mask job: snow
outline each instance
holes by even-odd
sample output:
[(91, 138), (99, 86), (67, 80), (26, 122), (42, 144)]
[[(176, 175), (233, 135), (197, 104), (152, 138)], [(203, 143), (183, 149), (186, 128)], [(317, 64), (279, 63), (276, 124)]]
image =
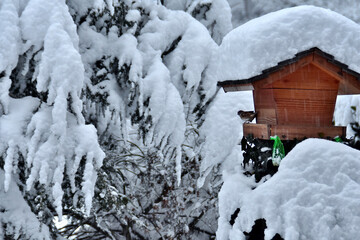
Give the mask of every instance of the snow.
[(228, 0), (230, 6), (232, 11), (232, 24), (236, 27), (246, 22), (253, 18), (258, 17), (267, 13), (277, 11), (281, 9), (303, 5), (312, 5), (329, 9), (337, 12), (355, 21), (355, 22), (359, 22), (360, 18), (358, 13), (360, 9), (360, 5), (357, 1), (349, 0), (330, 0), (332, 1), (324, 0), (274, 0), (270, 1), (256, 0)]
[[(156, 127), (150, 129), (150, 134), (148, 134), (147, 143), (149, 144), (153, 141), (156, 146), (160, 146), (160, 150), (166, 153), (169, 149), (176, 148), (176, 171), (178, 184), (180, 184), (181, 176), (181, 145), (184, 141), (185, 121), (184, 109), (181, 97), (178, 91), (171, 82), (170, 73), (167, 67), (162, 62), (160, 56), (156, 54), (156, 50), (147, 50), (148, 54), (152, 52), (155, 54), (153, 60), (154, 61), (147, 70), (147, 76), (140, 81), (140, 85), (141, 99), (149, 99), (149, 107), (150, 111), (146, 113), (146, 116), (152, 116), (152, 121)], [(170, 158), (165, 157), (166, 161)], [(143, 38), (142, 42), (146, 42)]]
[(358, 24), (341, 15), (330, 10), (312, 6), (300, 6), (271, 13), (250, 21), (233, 30), (225, 36), (223, 41), (209, 68), (212, 69), (213, 81), (236, 80), (249, 78), (261, 74), (262, 70), (275, 66), (282, 61), (293, 58), (296, 53), (316, 47), (334, 56), (336, 60), (348, 65), (350, 69), (360, 72), (360, 28)]
[[(265, 239), (271, 239), (277, 232), (286, 240), (299, 239), (357, 239), (359, 228), (353, 226), (360, 226), (360, 174), (358, 170), (360, 166), (360, 151), (348, 147), (343, 144), (319, 139), (308, 139), (297, 145), (281, 162), (278, 173), (251, 191), (251, 185), (246, 183), (245, 177), (236, 176), (241, 179), (227, 177), (220, 193), (220, 223), (222, 218), (229, 220), (229, 212), (236, 207), (241, 209), (233, 227), (227, 226), (229, 236), (223, 228), (219, 228), (218, 233), (219, 239), (241, 239), (243, 231), (250, 232), (255, 220), (262, 218), (266, 219), (267, 228), (265, 232)], [(243, 193), (238, 195), (233, 194), (236, 189)], [(226, 225), (224, 220), (221, 225)]]
[[(285, 239), (356, 239), (359, 230), (356, 226), (360, 225), (360, 175), (356, 169), (360, 169), (360, 152), (339, 143), (316, 139), (309, 139), (297, 145), (282, 161), (278, 172), (271, 179), (269, 175), (256, 184), (254, 178), (243, 175), (241, 147), (239, 145), (242, 129), (236, 115), (237, 110), (251, 110), (252, 99), (248, 99), (250, 104), (241, 106), (245, 98), (232, 96), (227, 93), (230, 100), (226, 101), (221, 90), (210, 108), (202, 130), (206, 137), (201, 153), (205, 156), (201, 163), (201, 177), (198, 182), (198, 186), (206, 185), (206, 178), (217, 165), (221, 166), (224, 183), (219, 194), (219, 214), (217, 236), (218, 240), (237, 239), (245, 239), (243, 232), (250, 232), (255, 220), (264, 218), (266, 222), (265, 239), (272, 239), (277, 232)], [(275, 66), (278, 62), (292, 58), (297, 53), (313, 47), (317, 47), (335, 57), (335, 59), (348, 65), (354, 71), (360, 71), (360, 29), (358, 24), (332, 11), (312, 6), (301, 6), (272, 13), (251, 21), (235, 29), (226, 36), (212, 59), (207, 74), (208, 82), (214, 84), (218, 81), (246, 79), (261, 74), (262, 70)], [(348, 126), (350, 122), (359, 121), (359, 96), (338, 96), (334, 115), (335, 125)], [(233, 226), (229, 223), (231, 216), (238, 207), (240, 212)], [(347, 136), (351, 137), (354, 133), (348, 128)]]
[(130, 22), (138, 22), (140, 20), (141, 16), (140, 12), (138, 10), (132, 9), (130, 10), (129, 10), (126, 16), (126, 20)]
[(18, 55), (20, 51), (19, 47), (20, 37), (20, 32), (18, 24), (19, 22), (19, 17), (17, 12), (17, 8), (12, 0), (5, 0), (0, 3), (0, 33), (1, 31), (0, 40), (0, 73), (5, 70), (7, 71), (7, 74), (10, 74), (10, 70), (16, 66), (18, 58)]
[(33, 45), (35, 47), (35, 51), (39, 50), (42, 46), (44, 37), (47, 33), (50, 26), (55, 23), (59, 23), (63, 28), (69, 36), (72, 42), (74, 47), (77, 48), (78, 44), (78, 36), (76, 32), (76, 27), (72, 20), (71, 16), (68, 12), (68, 8), (64, 1), (31, 0), (30, 0), (23, 12), (22, 12), (20, 20), (20, 24), (22, 31), (22, 38), (27, 41), (25, 45), (23, 50), (24, 52)]
[(350, 123), (356, 122), (360, 123), (360, 95), (340, 95), (338, 96), (337, 97), (336, 104), (334, 114), (334, 121), (336, 126), (347, 126), (347, 130), (346, 137), (349, 139), (354, 136), (354, 131), (350, 128)]
[(232, 29), (231, 16), (231, 10), (229, 5), (226, 0), (179, 0), (175, 1), (165, 1), (165, 4), (168, 9), (179, 10), (183, 10), (191, 15), (205, 26), (216, 43), (220, 44), (224, 36)]
[(26, 142), (24, 137), (23, 132), (26, 127), (27, 122), (31, 117), (33, 111), (38, 107), (39, 103), (37, 99), (29, 97), (26, 97), (22, 99), (9, 99), (9, 110), (8, 114), (1, 117), (0, 120), (0, 134), (1, 138), (0, 145), (0, 152), (5, 154), (5, 163), (4, 168), (5, 172), (4, 183), (4, 190), (8, 192), (9, 188), (12, 174), (17, 171), (17, 161), (18, 157), (17, 153), (18, 151), (23, 154), (26, 154)]
[(9, 77), (12, 69), (16, 66), (18, 59), (18, 55), (20, 51), (19, 45), (20, 41), (19, 17), (17, 11), (16, 3), (10, 0), (5, 0), (0, 3), (0, 68), (0, 75), (4, 73), (4, 76), (0, 76), (0, 114), (8, 114), (8, 108), (9, 100), (8, 91), (11, 85), (11, 81)]
[[(100, 168), (103, 160), (105, 156), (98, 144), (96, 130), (92, 125), (76, 125), (77, 119), (72, 115), (67, 113), (64, 120), (65, 125), (61, 136), (58, 135), (57, 128), (59, 127), (53, 119), (52, 108), (43, 103), (38, 112), (32, 118), (27, 128), (26, 134), (28, 143), (27, 165), (31, 167), (31, 171), (26, 183), (28, 192), (32, 188), (34, 181), (39, 180), (39, 182), (47, 186), (52, 186), (52, 194), (60, 221), (62, 213), (61, 203), (63, 192), (60, 184), (62, 183), (65, 166), (67, 166), (67, 173), (70, 179), (73, 193), (75, 190), (75, 174), (78, 170), (80, 159), (85, 155), (87, 160), (84, 174), (82, 191), (86, 199), (91, 199), (93, 195), (93, 191), (96, 179), (96, 169)], [(92, 205), (91, 201), (86, 201), (86, 213), (89, 214)]]
[[(99, 145), (96, 130), (92, 125), (85, 125), (85, 120), (82, 113), (83, 103), (80, 98), (84, 84), (84, 75), (85, 71), (79, 51), (79, 39), (76, 28), (65, 1), (58, 1), (30, 0), (26, 3), (22, 1), (10, 1), (6, 0), (0, 2), (0, 29), (2, 33), (0, 37), (0, 72), (1, 76), (0, 89), (1, 112), (0, 117), (0, 154), (4, 161), (4, 190), (9, 192), (13, 176), (18, 175), (20, 171), (17, 167), (20, 156), (26, 158), (26, 190), (31, 191), (34, 183), (38, 182), (49, 188), (47, 193), (52, 199), (55, 208), (60, 220), (62, 213), (63, 184), (65, 165), (68, 172), (70, 181), (74, 182), (75, 174), (79, 165), (71, 163), (92, 153), (93, 157), (87, 160), (87, 166), (91, 164), (87, 169), (86, 176), (93, 176), (88, 179), (84, 179), (83, 194), (86, 199), (92, 199), (96, 176), (96, 170), (101, 167), (104, 154)], [(47, 93), (47, 99), (39, 99), (31, 97), (23, 97), (16, 99), (9, 97), (9, 89), (12, 81), (24, 88), (27, 86), (28, 71), (34, 72), (31, 80), (35, 82), (37, 91), (43, 93)], [(15, 80), (8, 78), (15, 67), (20, 68), (15, 73), (19, 79)], [(91, 201), (86, 201), (85, 207), (86, 213), (90, 213)], [(33, 67), (29, 63), (31, 56), (33, 61)], [(17, 67), (19, 55), (22, 60)], [(35, 67), (33, 71), (29, 69)], [(77, 168), (73, 169), (74, 164)]]
[(192, 13), (196, 12), (196, 8), (203, 5), (211, 4), (209, 10), (205, 13), (205, 17), (199, 20), (203, 25), (207, 27), (210, 33), (213, 37), (216, 43), (220, 44), (223, 38), (228, 32), (232, 30), (231, 15), (231, 10), (229, 5), (227, 1), (223, 0), (211, 0), (213, 1), (205, 0), (195, 0), (190, 2), (186, 12)]
[(201, 154), (203, 157), (200, 167), (201, 176), (198, 180), (198, 187), (204, 186), (203, 185), (207, 176), (216, 165), (222, 163), (225, 170), (226, 169), (235, 167), (227, 164), (237, 162), (237, 159), (241, 158), (240, 146), (238, 145), (242, 138), (242, 122), (237, 113), (240, 109), (243, 110), (250, 111), (254, 109), (251, 91), (225, 93), (221, 89), (216, 97), (213, 104), (209, 110), (206, 120), (200, 130), (201, 131), (201, 135), (206, 136), (205, 141), (201, 150)]
[[(84, 67), (78, 49), (79, 41), (75, 26), (69, 13), (65, 2), (51, 2), (39, 0), (31, 0), (21, 16), (24, 38), (37, 49), (44, 45), (40, 60), (36, 87), (39, 92), (48, 92), (47, 102), (42, 104), (40, 108), (28, 125), (27, 134), (30, 140), (28, 145), (29, 151), (27, 158), (27, 163), (31, 170), (27, 183), (28, 192), (36, 180), (45, 185), (50, 185), (52, 189), (52, 195), (58, 216), (61, 221), (62, 213), (62, 203), (63, 191), (61, 186), (63, 178), (66, 162), (72, 162), (73, 157), (78, 157), (74, 152), (80, 145), (84, 146), (80, 157), (88, 155), (88, 151), (97, 152), (96, 158), (87, 159), (84, 178), (83, 189), (85, 200), (86, 213), (90, 214), (92, 193), (96, 179), (95, 170), (99, 168), (104, 157), (100, 147), (90, 144), (95, 148), (91, 149), (80, 142), (89, 142), (88, 138), (97, 144), (97, 135), (89, 134), (93, 131), (89, 125), (86, 133), (81, 135), (82, 139), (73, 135), (71, 131), (86, 127), (84, 118), (82, 114), (82, 103), (80, 97), (84, 81)], [(74, 181), (76, 169), (67, 164), (68, 172), (73, 173), (69, 177)], [(96, 168), (89, 165), (96, 161)], [(42, 26), (34, 29), (34, 25)], [(79, 145), (69, 145), (75, 142)], [(47, 22), (41, 25), (40, 22)]]
[[(177, 183), (181, 182), (183, 153), (193, 157), (201, 155), (199, 187), (205, 186), (207, 177), (215, 167), (221, 165), (224, 183), (220, 195), (218, 239), (240, 238), (243, 230), (248, 232), (256, 218), (263, 217), (268, 221), (267, 237), (271, 238), (277, 231), (289, 240), (308, 233), (318, 237), (306, 222), (310, 219), (325, 219), (314, 226), (330, 236), (342, 237), (338, 233), (344, 230), (352, 237), (351, 225), (358, 224), (359, 206), (354, 200), (359, 198), (359, 175), (353, 170), (359, 167), (354, 159), (359, 158), (358, 154), (341, 145), (317, 140), (302, 143), (281, 164), (279, 173), (269, 180), (255, 184), (253, 179), (242, 175), (240, 140), (242, 136), (242, 123), (236, 114), (238, 110), (253, 110), (251, 92), (226, 94), (220, 89), (199, 132), (203, 144), (199, 152), (195, 152), (195, 144), (186, 132), (197, 124), (193, 111), (198, 103), (205, 104), (216, 92), (216, 81), (246, 78), (293, 56), (298, 52), (316, 46), (331, 54), (354, 70), (359, 70), (359, 26), (331, 11), (307, 6), (273, 13), (244, 25), (227, 35), (219, 49), (209, 33), (218, 44), (231, 27), (227, 0), (168, 1), (168, 7), (181, 8), (189, 12), (171, 11), (150, 1), (139, 1), (127, 4), (131, 8), (124, 19), (134, 23), (134, 27), (113, 26), (107, 31), (91, 24), (91, 16), (77, 28), (69, 12), (68, 6), (80, 16), (87, 14), (88, 10), (94, 8), (94, 15), (108, 9), (113, 16), (116, 4), (113, 0), (68, 1), (24, 0), (1, 0), (0, 5), (0, 98), (2, 110), (0, 114), (0, 154), (4, 161), (4, 171), (0, 170), (0, 222), (17, 225), (8, 232), (28, 234), (30, 239), (48, 239), (48, 229), (39, 222), (31, 211), (17, 187), (20, 170), (17, 163), (20, 153), (25, 159), (26, 185), (24, 190), (31, 194), (36, 183), (43, 184), (50, 203), (61, 221), (64, 192), (68, 189), (62, 189), (65, 174), (69, 180), (75, 206), (80, 194), (84, 202), (83, 213), (89, 216), (92, 208), (97, 171), (102, 165), (104, 154), (100, 147), (99, 138), (108, 132), (123, 141), (127, 140), (128, 130), (140, 128), (130, 124), (131, 111), (137, 108), (144, 119), (151, 119), (144, 140), (139, 133), (134, 134), (140, 149), (155, 149), (161, 161), (174, 161)], [(35, 68), (32, 78), (39, 92), (48, 93), (47, 98), (24, 97), (17, 99), (9, 97), (10, 73), (16, 67), (20, 55), (25, 58), (24, 75), (30, 71), (29, 58), (33, 57)], [(359, 106), (359, 99), (354, 96), (349, 104), (348, 99), (338, 99), (334, 121), (338, 124), (348, 124), (354, 116), (349, 106)], [(105, 110), (82, 94), (87, 87), (92, 94), (106, 95)], [(130, 71), (124, 82), (113, 71), (111, 62), (118, 59), (118, 68), (129, 67)], [(229, 225), (229, 216), (240, 206), (241, 212), (234, 226)], [(99, 118), (97, 126), (85, 124), (85, 118), (93, 115)], [(80, 163), (83, 158), (85, 162), (80, 189), (78, 184)], [(197, 8), (201, 9), (198, 22), (190, 16)], [(350, 208), (355, 208), (355, 218), (346, 217)], [(92, 76), (105, 79), (97, 83), (92, 83)], [(193, 207), (201, 211), (203, 205), (198, 201)], [(103, 67), (94, 67), (99, 60), (103, 60)], [(313, 145), (318, 146), (314, 154), (309, 150)], [(297, 218), (300, 209), (305, 218)], [(175, 235), (174, 229), (168, 229), (170, 235)], [(191, 150), (182, 150), (185, 143)], [(318, 32), (322, 33), (319, 39), (314, 38)], [(328, 170), (326, 164), (330, 161), (332, 167)], [(305, 30), (288, 32), (293, 28)], [(206, 5), (211, 3), (211, 8), (206, 10)], [(360, 107), (356, 119), (360, 119)], [(270, 203), (262, 199), (274, 199)], [(4, 233), (0, 227), (0, 239)], [(345, 43), (349, 48), (341, 48)], [(190, 228), (185, 224), (185, 232)], [(114, 197), (119, 193), (112, 191)]]
[[(179, 92), (183, 101), (189, 103), (185, 108), (193, 109), (199, 101), (194, 92), (202, 84), (204, 85), (203, 90), (207, 100), (213, 93), (212, 88), (207, 86), (207, 83), (202, 82), (202, 75), (208, 65), (214, 51), (218, 47), (210, 37), (206, 28), (187, 14), (179, 11), (165, 11), (165, 7), (158, 10), (158, 16), (154, 17), (149, 23), (145, 25), (139, 38), (139, 48), (149, 56), (149, 47), (154, 50), (163, 52), (169, 50), (173, 44), (177, 44), (175, 50), (164, 57), (164, 63), (170, 72), (171, 82)], [(149, 59), (152, 59), (151, 54)]]
[[(0, 239), (5, 239), (4, 234), (13, 235), (15, 240), (16, 239), (43, 240), (52, 239), (50, 235), (48, 227), (41, 223), (39, 221), (31, 210), (27, 203), (24, 199), (18, 187), (14, 181), (11, 181), (8, 187), (8, 189), (6, 192), (2, 184), (0, 184), (0, 222), (2, 223), (2, 227), (0, 229)], [(4, 182), (5, 175), (4, 171), (0, 169), (0, 182)]]

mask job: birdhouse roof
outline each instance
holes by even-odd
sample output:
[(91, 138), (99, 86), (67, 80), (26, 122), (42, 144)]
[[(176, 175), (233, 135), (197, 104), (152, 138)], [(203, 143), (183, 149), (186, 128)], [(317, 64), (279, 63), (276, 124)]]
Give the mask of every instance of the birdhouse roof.
[(276, 66), (263, 70), (261, 74), (247, 79), (237, 80), (231, 80), (218, 82), (218, 86), (224, 87), (225, 92), (230, 91), (253, 90), (253, 83), (267, 79), (267, 83), (273, 82), (287, 75), (292, 73), (309, 64), (313, 64), (314, 65), (334, 78), (340, 81), (339, 94), (360, 94), (360, 74), (352, 70), (345, 64), (338, 61), (331, 55), (324, 52), (317, 48), (313, 48), (296, 54), (295, 57), (278, 63)]
[(271, 13), (250, 21), (238, 27), (225, 36), (221, 45), (215, 54), (210, 64), (209, 71), (210, 80), (225, 83), (229, 81), (241, 81), (249, 83), (265, 77), (267, 73), (280, 70), (282, 67), (302, 59), (304, 55), (315, 53), (328, 60), (334, 65), (353, 76), (357, 78), (360, 71), (360, 26), (351, 20), (339, 14), (327, 9), (311, 6), (301, 6), (286, 9)]

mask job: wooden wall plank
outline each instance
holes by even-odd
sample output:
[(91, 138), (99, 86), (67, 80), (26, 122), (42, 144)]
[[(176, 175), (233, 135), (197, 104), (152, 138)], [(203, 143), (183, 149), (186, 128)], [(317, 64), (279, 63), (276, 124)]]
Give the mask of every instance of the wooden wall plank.
[(296, 62), (282, 68), (282, 69), (275, 71), (277, 72), (270, 73), (268, 77), (259, 81), (254, 82), (253, 84), (255, 89), (258, 88), (264, 88), (264, 86), (271, 84), (276, 81), (282, 79), (290, 74), (295, 72), (299, 69), (300, 69), (309, 64), (313, 61), (313, 54), (309, 54), (311, 55), (305, 56), (306, 57), (300, 59)]
[(332, 126), (333, 115), (337, 94), (337, 90), (330, 91), (289, 89), (273, 89), (276, 104), (277, 122), (280, 125), (287, 125), (291, 124), (321, 126)]
[(270, 135), (272, 136), (276, 135), (280, 137), (281, 140), (292, 140), (296, 138), (297, 139), (301, 140), (305, 138), (333, 138), (337, 136), (341, 136), (345, 137), (345, 135), (346, 127), (333, 127), (335, 126), (327, 127), (305, 127), (289, 125), (278, 125), (274, 126), (270, 126)]
[(255, 110), (258, 114), (256, 120), (257, 123), (262, 124), (275, 124), (277, 123), (276, 116), (276, 104), (274, 99), (273, 90), (271, 89), (255, 89), (253, 93), (254, 102)]
[(333, 126), (329, 127), (319, 127), (307, 126), (285, 125), (278, 125), (256, 124), (250, 123), (243, 125), (243, 133), (245, 137), (250, 136), (256, 138), (268, 140), (271, 136), (275, 136), (275, 135), (279, 136), (281, 140), (292, 140), (296, 139), (301, 140), (305, 138), (333, 138), (337, 136), (345, 137), (346, 131), (346, 127)]
[(254, 137), (255, 138), (265, 139), (269, 139), (270, 138), (270, 134), (269, 125), (265, 124), (255, 124), (249, 123), (247, 124), (243, 124), (243, 136), (247, 137), (248, 136), (250, 135)]
[(340, 67), (333, 64), (329, 62), (318, 54), (314, 54), (313, 64), (315, 65), (328, 74), (339, 80), (340, 80), (339, 93), (340, 95), (353, 94), (360, 94), (360, 80), (355, 78), (354, 76), (347, 73), (343, 71)]
[(273, 125), (277, 124), (276, 108), (258, 108), (256, 109), (257, 113), (257, 120), (256, 122), (260, 124), (273, 124)]
[(339, 81), (312, 64), (309, 64), (295, 72), (277, 81), (276, 81), (269, 85), (265, 86), (267, 88), (280, 88), (284, 89), (288, 88), (297, 89), (306, 89), (329, 90), (338, 90)]
[(252, 84), (250, 83), (248, 84), (235, 84), (227, 85), (223, 86), (224, 91), (227, 92), (244, 91), (249, 91), (254, 90), (254, 88)]

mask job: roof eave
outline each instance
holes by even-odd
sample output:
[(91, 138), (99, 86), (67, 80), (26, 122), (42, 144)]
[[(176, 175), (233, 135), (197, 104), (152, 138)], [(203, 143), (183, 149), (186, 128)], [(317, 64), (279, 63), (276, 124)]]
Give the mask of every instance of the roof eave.
[[(308, 50), (301, 52), (297, 53), (294, 58), (279, 62), (276, 66), (263, 70), (261, 74), (247, 79), (235, 80), (231, 80), (221, 81), (216, 84), (223, 88), (224, 88), (225, 92), (234, 91), (239, 91), (250, 90), (247, 86), (251, 85), (253, 90), (253, 83), (261, 80), (267, 78), (271, 74), (278, 71), (287, 66), (294, 63), (307, 56), (314, 53), (326, 59), (330, 63), (335, 65), (340, 68), (341, 68), (342, 72), (346, 72), (347, 74), (351, 75), (356, 78), (360, 83), (360, 74), (348, 68), (348, 65), (342, 63), (338, 61), (331, 55), (322, 51), (318, 48), (315, 47)], [(347, 93), (350, 94), (352, 93)]]

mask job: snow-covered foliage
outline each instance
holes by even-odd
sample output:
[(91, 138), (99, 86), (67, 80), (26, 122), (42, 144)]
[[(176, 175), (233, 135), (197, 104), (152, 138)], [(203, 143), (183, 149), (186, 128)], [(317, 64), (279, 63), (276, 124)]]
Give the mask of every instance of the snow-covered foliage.
[[(2, 225), (0, 229), (0, 239), (17, 239), (46, 240), (51, 239), (50, 233), (48, 228), (45, 224), (40, 223), (36, 216), (31, 210), (27, 203), (24, 199), (18, 187), (13, 180), (8, 186), (8, 190), (5, 190), (3, 184), (0, 184), (0, 221)], [(4, 171), (0, 169), (0, 181), (3, 182), (5, 181), (5, 175)]]
[(170, 9), (177, 10), (181, 10), (185, 11), (191, 15), (205, 26), (208, 30), (212, 37), (216, 43), (220, 44), (224, 36), (232, 29), (231, 16), (231, 10), (227, 1), (225, 0), (179, 0), (175, 1), (169, 0), (164, 1), (166, 7)]
[[(357, 227), (360, 223), (360, 176), (359, 172), (360, 164), (358, 160), (360, 156), (360, 152), (341, 144), (323, 140), (311, 139), (298, 144), (282, 161), (278, 173), (264, 183), (251, 190), (251, 184), (247, 183), (242, 179), (238, 179), (241, 183), (233, 181), (231, 188), (229, 183), (223, 186), (220, 196), (220, 209), (224, 210), (236, 207), (240, 208), (240, 212), (231, 230), (225, 235), (224, 230), (230, 228), (229, 221), (229, 215), (220, 217), (220, 227), (218, 233), (219, 239), (244, 239), (243, 232), (250, 232), (255, 220), (264, 218), (266, 222), (265, 239), (272, 239), (277, 232), (285, 239), (352, 239), (357, 238), (358, 232)], [(232, 198), (235, 189), (242, 193)]]
[[(20, 184), (26, 185), (26, 199), (36, 198), (41, 188), (48, 204), (57, 210), (49, 215), (56, 214), (61, 218), (64, 192), (62, 185), (66, 177), (72, 184), (72, 192), (84, 198), (84, 211), (89, 214), (91, 208), (97, 169), (101, 167), (104, 154), (99, 145), (97, 139), (96, 129), (90, 125), (86, 125), (82, 112), (82, 102), (80, 98), (83, 85), (84, 69), (78, 49), (78, 39), (75, 26), (64, 1), (53, 2), (37, 0), (32, 0), (26, 3), (22, 1), (5, 1), (0, 2), (1, 33), (0, 58), (1, 97), (0, 144), (1, 165), (5, 171), (3, 184), (5, 192), (12, 191), (10, 187), (14, 178)], [(79, 163), (82, 158), (86, 159), (86, 165), (82, 179), (82, 188), (75, 187), (75, 179), (78, 175)], [(45, 215), (44, 211), (48, 213), (47, 207), (33, 204), (31, 210), (37, 213), (39, 218)], [(11, 222), (16, 229), (21, 225), (20, 222)]]
[[(225, 183), (221, 193), (219, 229), (218, 236), (226, 236), (230, 228), (224, 220), (239, 203), (227, 197), (226, 186), (231, 189), (231, 180), (239, 180), (238, 188), (251, 192), (245, 185), (255, 186), (251, 178), (240, 177), (241, 168), (241, 152), (238, 144), (241, 138), (242, 127), (236, 113), (239, 108), (249, 110), (253, 109), (251, 94), (226, 94), (217, 91), (214, 70), (222, 60), (216, 52), (223, 38), (231, 29), (229, 5), (226, 0), (163, 1), (145, 0), (91, 0), (87, 1), (69, 0), (50, 1), (42, 0), (0, 0), (0, 211), (0, 237), (14, 236), (23, 239), (56, 239), (60, 232), (64, 237), (80, 239), (206, 239), (214, 237), (217, 226), (218, 194), (224, 179)], [(66, 215), (66, 225), (57, 230), (52, 219)], [(336, 24), (345, 23), (345, 29), (354, 30), (348, 21), (341, 18)], [(245, 60), (240, 53), (239, 63)], [(346, 41), (352, 34), (347, 32)], [(355, 98), (351, 104), (358, 104)], [(246, 48), (246, 44), (236, 49)]]
[(207, 117), (204, 123), (200, 129), (201, 135), (206, 137), (200, 151), (203, 158), (200, 168), (201, 176), (198, 181), (198, 186), (201, 187), (205, 182), (206, 178), (212, 170), (212, 169), (222, 163), (222, 169), (233, 168), (233, 166), (227, 166), (227, 162), (231, 162), (234, 160), (241, 158), (241, 152), (238, 144), (239, 144), (243, 136), (242, 123), (236, 113), (240, 109), (247, 110), (249, 111), (254, 109), (252, 97), (252, 92), (227, 93), (225, 94), (222, 89), (218, 94), (207, 114)]
[(302, 6), (282, 10), (274, 12), (250, 21), (230, 32), (224, 39), (220, 47), (211, 67), (214, 78), (219, 81), (245, 79), (260, 74), (262, 70), (275, 66), (280, 62), (292, 58), (297, 53), (316, 47), (334, 56), (336, 60), (348, 65), (350, 69), (360, 72), (360, 56), (359, 52), (360, 46), (360, 28), (358, 24), (339, 14), (326, 9), (310, 6)]
[[(172, 12), (161, 6), (157, 6), (149, 2), (128, 4), (121, 3), (114, 9), (126, 11), (125, 19), (118, 19), (105, 7), (102, 14), (96, 22), (89, 18), (79, 26), (80, 47), (83, 53), (82, 57), (86, 68), (86, 117), (88, 121), (96, 125), (102, 141), (117, 138), (125, 141), (129, 140), (127, 135), (128, 123), (126, 119), (131, 119), (133, 124), (138, 125), (139, 133), (144, 145), (148, 147), (158, 147), (166, 159), (176, 156), (178, 179), (180, 183), (181, 144), (183, 144), (186, 124), (194, 119), (190, 114), (196, 114), (204, 104), (199, 103), (201, 94), (205, 98), (208, 94), (202, 86), (202, 75), (208, 63), (215, 45), (204, 27), (184, 12)], [(74, 3), (74, 11), (81, 12)]]
[[(0, 48), (1, 105), (2, 109), (0, 147), (2, 158), (0, 165), (5, 171), (3, 184), (6, 192), (14, 180), (19, 184), (32, 210), (40, 220), (53, 229), (52, 218), (66, 213), (70, 228), (64, 228), (64, 234), (75, 233), (70, 229), (77, 224), (82, 227), (86, 218), (86, 233), (91, 229), (105, 237), (116, 238), (130, 231), (141, 236), (171, 236), (196, 232), (204, 234), (214, 234), (216, 227), (206, 225), (207, 209), (211, 209), (212, 224), (216, 215), (215, 198), (210, 199), (208, 192), (200, 193), (196, 188), (198, 161), (196, 154), (197, 125), (204, 120), (204, 113), (215, 92), (204, 81), (204, 75), (212, 54), (217, 46), (204, 26), (184, 11), (172, 11), (152, 1), (58, 1), (54, 2), (41, 0), (11, 1), (0, 1), (0, 24), (2, 44)], [(217, 17), (219, 23), (203, 22), (208, 28), (212, 24), (212, 36), (219, 41), (230, 28), (230, 18)], [(207, 14), (209, 19), (222, 10), (229, 16), (229, 10), (226, 1), (215, 1)], [(147, 216), (158, 210), (168, 213), (155, 218)], [(158, 228), (167, 219), (174, 219), (174, 223)], [(99, 144), (109, 153), (103, 166), (104, 154)], [(203, 204), (199, 205), (194, 196), (198, 195)], [(112, 210), (119, 218), (108, 214)], [(97, 181), (98, 170), (101, 176)], [(77, 229), (76, 234), (84, 233)]]
[[(108, 155), (100, 172), (96, 187), (93, 206), (95, 214), (88, 217), (85, 226), (83, 219), (75, 208), (67, 209), (69, 224), (63, 230), (63, 234), (90, 237), (99, 235), (110, 238), (119, 238), (126, 234), (140, 238), (151, 237), (151, 238), (200, 235), (214, 235), (216, 228), (216, 201), (213, 196), (217, 192), (196, 189), (196, 180), (198, 176), (198, 157), (195, 152), (198, 138), (197, 125), (204, 120), (204, 113), (215, 92), (215, 88), (205, 81), (205, 72), (214, 50), (217, 46), (204, 26), (184, 11), (172, 11), (151, 1), (111, 1), (99, 5), (89, 2), (67, 1), (75, 22), (78, 26), (79, 47), (85, 70), (85, 75), (82, 99), (85, 106), (83, 111), (86, 122), (94, 125), (98, 131), (100, 141)], [(80, 227), (83, 231), (72, 231)]]
[(262, 15), (282, 9), (292, 7), (303, 5), (312, 5), (329, 9), (337, 12), (349, 18), (356, 22), (360, 23), (360, 17), (358, 13), (360, 9), (360, 5), (356, 1), (350, 0), (334, 0), (330, 1), (326, 0), (274, 0), (270, 1), (254, 0), (228, 0), (232, 13), (232, 21), (234, 28), (254, 18), (262, 16)]

